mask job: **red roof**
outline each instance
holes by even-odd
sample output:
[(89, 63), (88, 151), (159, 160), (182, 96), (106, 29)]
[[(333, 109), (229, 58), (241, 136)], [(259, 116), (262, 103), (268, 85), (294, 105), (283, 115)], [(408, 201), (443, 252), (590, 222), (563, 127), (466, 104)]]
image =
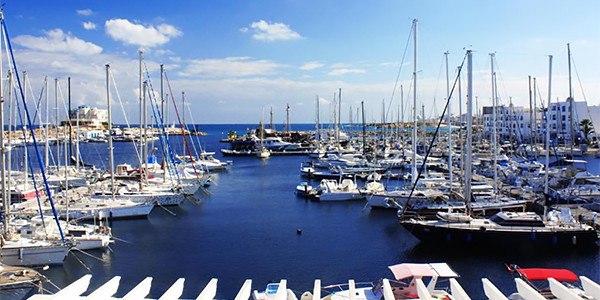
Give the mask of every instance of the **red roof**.
[(576, 274), (569, 270), (565, 269), (556, 269), (534, 268), (517, 268), (516, 270), (521, 276), (525, 277), (528, 281), (542, 280), (546, 280), (549, 278), (553, 278), (558, 281), (566, 281), (577, 282), (578, 278)]

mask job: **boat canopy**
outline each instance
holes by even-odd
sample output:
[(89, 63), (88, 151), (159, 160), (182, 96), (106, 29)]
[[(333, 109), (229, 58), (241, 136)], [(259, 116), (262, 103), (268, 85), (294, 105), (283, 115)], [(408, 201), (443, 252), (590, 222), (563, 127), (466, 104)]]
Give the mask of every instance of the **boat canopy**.
[(459, 275), (452, 270), (446, 263), (424, 263), (420, 264), (414, 263), (404, 263), (402, 264), (394, 265), (388, 267), (393, 274), (396, 280), (402, 280), (411, 277), (415, 277), (419, 278), (424, 277), (449, 277), (447, 278), (459, 277)]
[(577, 282), (578, 278), (576, 274), (569, 270), (565, 269), (557, 269), (535, 268), (517, 268), (516, 271), (523, 277), (530, 281), (541, 280), (546, 280), (549, 278), (553, 278), (558, 281), (562, 281)]

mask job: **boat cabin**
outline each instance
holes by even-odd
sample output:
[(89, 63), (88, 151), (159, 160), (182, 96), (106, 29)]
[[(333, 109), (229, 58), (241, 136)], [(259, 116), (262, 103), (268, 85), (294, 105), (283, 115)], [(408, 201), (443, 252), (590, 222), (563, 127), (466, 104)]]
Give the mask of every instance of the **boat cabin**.
[(538, 215), (532, 212), (500, 212), (489, 218), (491, 221), (501, 226), (509, 226), (513, 227), (517, 226), (524, 227), (545, 227), (543, 219)]
[[(389, 280), (396, 300), (401, 299), (418, 298), (416, 280), (421, 279), (426, 286), (430, 294), (435, 297), (441, 299), (449, 299), (449, 279), (459, 277), (459, 275), (451, 269), (449, 265), (445, 263), (404, 263), (388, 267), (394, 276), (394, 280)], [(373, 294), (383, 296), (382, 285), (382, 280), (373, 288)]]

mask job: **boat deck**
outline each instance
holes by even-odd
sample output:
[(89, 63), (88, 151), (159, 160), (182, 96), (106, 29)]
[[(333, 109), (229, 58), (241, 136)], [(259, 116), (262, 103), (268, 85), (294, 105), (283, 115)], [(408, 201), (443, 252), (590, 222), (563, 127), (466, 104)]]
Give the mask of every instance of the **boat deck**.
[[(119, 288), (120, 277), (116, 276), (95, 290), (87, 292), (92, 275), (85, 275), (60, 291), (53, 295), (47, 295), (39, 294), (31, 296), (28, 300), (55, 299), (144, 299), (150, 293), (152, 277), (146, 278), (121, 298), (112, 298)], [(544, 299), (544, 297), (520, 278), (515, 278), (517, 292), (525, 299)], [(491, 300), (504, 300), (508, 298), (487, 278), (482, 278), (484, 294)], [(180, 278), (163, 293), (159, 299), (179, 299), (183, 292), (185, 278)], [(550, 277), (549, 281), (552, 294), (560, 299), (577, 299), (573, 297), (564, 297), (572, 294), (569, 288)], [(580, 276), (585, 293), (597, 299), (600, 299), (600, 285), (584, 276)], [(450, 293), (453, 299), (467, 300), (471, 299), (455, 278), (450, 278)], [(196, 299), (205, 300), (215, 299), (217, 291), (217, 279), (213, 278), (204, 288)], [(247, 279), (239, 290), (234, 300), (249, 300), (252, 290), (252, 279)], [(421, 279), (416, 279), (418, 299), (430, 300), (434, 298)], [(314, 283), (313, 293), (306, 292), (302, 295), (302, 299), (321, 300), (321, 282), (318, 278)], [(384, 300), (395, 300), (394, 292), (388, 279), (382, 279), (382, 292)], [(287, 280), (280, 280), (277, 291), (273, 300), (287, 300)], [(355, 280), (348, 280), (348, 287), (349, 295), (358, 295)], [(88, 296), (82, 296), (85, 292)]]

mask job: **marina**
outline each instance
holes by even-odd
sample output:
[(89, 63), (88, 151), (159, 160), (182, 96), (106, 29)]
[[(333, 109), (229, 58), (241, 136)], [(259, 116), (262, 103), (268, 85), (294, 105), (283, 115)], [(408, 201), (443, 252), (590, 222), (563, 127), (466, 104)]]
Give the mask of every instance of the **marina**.
[[(600, 107), (574, 93), (572, 67), (574, 63), (571, 43), (566, 43), (566, 68), (560, 68), (558, 79), (568, 85), (568, 95), (553, 96), (553, 55), (547, 56), (547, 95), (541, 92), (536, 77), (528, 76), (529, 107), (517, 106), (506, 92), (495, 51), (484, 57), (490, 63), (485, 76), (473, 58), (481, 52), (464, 46), (455, 72), (450, 76), (449, 51), (444, 52), (437, 85), (443, 85), (442, 74), (444, 67), (446, 91), (438, 105), (434, 96), (431, 112), (426, 115), (421, 85), (431, 86), (431, 79), (421, 78), (418, 19), (412, 19), (405, 49), (413, 52), (409, 63), (403, 55), (390, 100), (383, 99), (379, 118), (351, 84), (332, 88), (334, 99), (316, 98), (293, 104), (306, 123), (292, 121), (291, 104), (281, 106), (264, 104), (242, 109), (242, 101), (230, 106), (231, 118), (252, 115), (261, 121), (211, 124), (213, 109), (218, 112), (227, 101), (212, 99), (209, 105), (199, 105), (198, 81), (182, 81), (202, 69), (211, 69), (210, 62), (168, 57), (169, 62), (156, 63), (158, 57), (172, 52), (155, 47), (183, 34), (168, 23), (147, 27), (122, 19), (105, 20), (106, 36), (125, 45), (139, 45), (135, 58), (125, 67), (119, 62), (94, 65), (94, 101), (78, 93), (70, 78), (52, 78), (23, 71), (19, 59), (37, 38), (23, 35), (11, 39), (3, 7), (0, 11), (0, 67), (0, 268), (0, 299), (106, 299), (401, 300), (406, 299), (575, 300), (600, 299), (600, 141), (592, 126), (600, 114)], [(262, 31), (273, 39), (305, 39), (285, 24), (261, 20), (238, 30), (240, 35)], [(69, 47), (86, 48), (98, 55), (103, 49), (58, 30), (44, 33)], [(242, 81), (247, 75), (241, 66), (253, 57), (228, 57)], [(326, 76), (366, 73), (342, 63)], [(144, 40), (159, 36), (154, 45), (129, 39), (142, 29)], [(325, 66), (315, 61), (298, 68), (305, 72)], [(75, 10), (78, 17), (93, 18), (95, 11)], [(478, 105), (482, 93), (489, 94), (489, 103)], [(271, 74), (268, 69), (290, 68), (276, 63), (261, 72)], [(410, 65), (413, 74), (400, 75), (404, 65)], [(286, 115), (284, 123), (274, 112), (274, 106)], [(84, 30), (96, 30), (95, 23), (83, 23)], [(206, 86), (219, 85), (222, 74)], [(349, 119), (342, 121), (343, 111), (349, 108)], [(253, 34), (253, 40), (267, 39), (262, 34)], [(405, 101), (404, 86), (411, 84)], [(405, 105), (411, 110), (405, 119)]]

